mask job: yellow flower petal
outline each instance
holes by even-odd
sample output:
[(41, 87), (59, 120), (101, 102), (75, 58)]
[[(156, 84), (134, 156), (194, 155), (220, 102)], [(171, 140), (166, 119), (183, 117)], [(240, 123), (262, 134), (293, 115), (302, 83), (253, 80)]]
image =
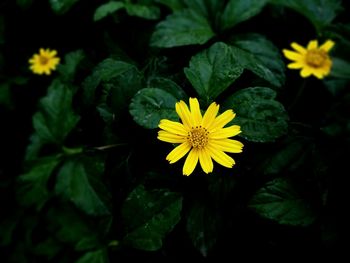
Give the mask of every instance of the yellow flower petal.
[(305, 65), (299, 62), (294, 62), (287, 65), (287, 67), (291, 69), (300, 69), (304, 67)]
[(308, 67), (304, 67), (300, 72), (301, 77), (305, 78), (310, 76), (312, 74), (312, 70)]
[(185, 102), (181, 100), (180, 102), (176, 103), (175, 107), (176, 109), (176, 111), (182, 122), (188, 130), (189, 129), (193, 126), (191, 116), (191, 114)]
[(324, 44), (320, 46), (320, 49), (325, 50), (323, 51), (329, 52), (335, 44), (335, 42), (331, 40), (327, 40)]
[(323, 79), (325, 75), (321, 72), (319, 71), (314, 71), (311, 73), (319, 79)]
[(208, 150), (210, 155), (215, 161), (223, 166), (228, 168), (232, 168), (235, 163), (235, 162), (232, 158), (222, 151), (216, 149), (216, 147), (210, 145), (209, 144), (207, 148)]
[(213, 164), (212, 160), (208, 151), (204, 149), (200, 149), (202, 150), (199, 150), (199, 161), (202, 168), (204, 172), (208, 174), (209, 173), (213, 171)]
[(190, 109), (194, 125), (195, 126), (200, 126), (202, 123), (202, 116), (201, 114), (198, 100), (195, 98), (190, 98), (189, 101), (190, 105)]
[(191, 148), (190, 144), (186, 141), (175, 148), (166, 156), (166, 160), (168, 160), (171, 164), (176, 162), (188, 153), (188, 152)]
[(318, 41), (317, 40), (313, 40), (309, 42), (307, 48), (307, 50), (316, 49), (318, 48)]
[(183, 169), (183, 175), (187, 175), (187, 176), (191, 174), (194, 170), (198, 162), (199, 156), (198, 150), (196, 149), (192, 149), (188, 155), (184, 164)]
[(166, 131), (160, 130), (162, 131), (158, 131), (158, 137), (156, 137), (160, 140), (171, 143), (182, 143), (186, 141), (186, 138), (183, 136), (176, 135), (168, 132)]
[(291, 60), (295, 61), (299, 61), (303, 59), (303, 56), (300, 54), (293, 51), (287, 50), (288, 49), (284, 49), (282, 50), (285, 57)]
[(223, 140), (214, 140), (209, 143), (210, 147), (213, 148), (215, 147), (217, 149), (224, 152), (237, 153), (243, 152), (242, 151), (244, 145), (240, 142), (236, 140), (229, 139), (225, 139)]
[(305, 55), (307, 51), (306, 49), (297, 43), (295, 42), (294, 41), (291, 45), (293, 49), (297, 51), (299, 53), (303, 55)]
[(204, 115), (202, 121), (202, 125), (204, 128), (208, 128), (212, 123), (217, 115), (219, 110), (219, 105), (218, 105), (214, 102), (212, 103), (211, 103)]
[(51, 58), (50, 63), (51, 61), (52, 65), (56, 67), (56, 65), (58, 65), (60, 61), (60, 58)]
[(226, 128), (219, 129), (214, 132), (210, 133), (210, 138), (213, 139), (222, 139), (232, 137), (241, 133), (241, 131), (240, 126), (236, 125), (231, 126)]
[(57, 55), (57, 51), (55, 50), (51, 50), (53, 51), (48, 50), (47, 52), (48, 52), (50, 57), (55, 57)]
[(158, 127), (164, 130), (174, 134), (185, 136), (188, 134), (188, 130), (185, 129), (184, 125), (178, 122), (171, 121), (166, 119), (162, 119), (159, 124)]
[(226, 110), (226, 111), (218, 116), (214, 121), (207, 129), (211, 132), (213, 132), (224, 127), (225, 125), (234, 119), (235, 115), (235, 113), (231, 110)]
[(317, 68), (319, 69), (314, 69), (312, 73), (313, 75), (319, 79), (322, 79), (330, 73), (330, 68)]

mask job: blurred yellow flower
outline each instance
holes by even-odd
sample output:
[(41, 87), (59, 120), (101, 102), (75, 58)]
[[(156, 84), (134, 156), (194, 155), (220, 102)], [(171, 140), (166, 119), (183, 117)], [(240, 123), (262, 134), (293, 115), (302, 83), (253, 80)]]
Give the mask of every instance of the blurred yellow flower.
[(57, 55), (57, 51), (56, 50), (44, 49), (42, 48), (39, 50), (39, 54), (34, 54), (30, 60), (29, 59), (30, 66), (30, 70), (35, 74), (43, 75), (42, 74), (50, 75), (52, 70), (55, 70), (60, 61), (60, 58), (55, 56)]
[(294, 42), (290, 46), (294, 49), (294, 51), (283, 49), (283, 53), (285, 57), (293, 61), (287, 67), (291, 69), (301, 69), (300, 74), (303, 78), (309, 77), (311, 74), (320, 79), (321, 79), (329, 74), (332, 66), (332, 61), (328, 54), (328, 53), (335, 44), (332, 40), (328, 40), (320, 46), (318, 46), (318, 40), (313, 40), (308, 43), (307, 48), (305, 48)]
[(228, 139), (242, 132), (239, 125), (234, 125), (224, 128), (224, 126), (234, 119), (235, 113), (231, 110), (227, 110), (218, 116), (219, 106), (214, 101), (210, 106), (202, 117), (198, 100), (194, 97), (189, 99), (190, 110), (183, 100), (175, 104), (176, 111), (182, 122), (177, 122), (165, 119), (161, 120), (159, 126), (160, 130), (158, 133), (158, 139), (170, 143), (180, 144), (168, 154), (166, 158), (171, 164), (176, 162), (189, 152), (183, 167), (183, 175), (190, 175), (194, 170), (199, 160), (199, 162), (204, 172), (209, 173), (213, 171), (213, 164), (212, 159), (218, 163), (225, 167), (232, 168), (236, 162), (224, 152), (234, 153), (238, 153), (242, 152), (243, 144), (236, 140)]

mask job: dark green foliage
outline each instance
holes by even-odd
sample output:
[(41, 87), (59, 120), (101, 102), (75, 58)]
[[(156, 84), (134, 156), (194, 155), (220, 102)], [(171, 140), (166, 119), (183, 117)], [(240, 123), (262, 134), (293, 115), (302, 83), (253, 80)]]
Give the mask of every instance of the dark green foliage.
[(162, 246), (162, 240), (168, 232), (170, 232), (180, 219), (180, 214), (182, 206), (182, 198), (179, 194), (170, 192), (166, 190), (157, 190), (149, 191), (145, 190), (143, 186), (139, 186), (133, 190), (124, 202), (122, 210), (123, 219), (128, 230), (128, 232), (124, 238), (123, 242), (139, 249), (150, 251), (159, 250)]
[(241, 136), (251, 141), (258, 142), (266, 142), (273, 141), (287, 132), (288, 124), (288, 116), (282, 104), (275, 100), (276, 92), (269, 88), (263, 87), (251, 87), (239, 91), (230, 96), (225, 102), (224, 105), (227, 109), (232, 108), (236, 112), (237, 116), (234, 120), (235, 123), (241, 126), (242, 132)]
[(56, 13), (61, 15), (65, 13), (75, 4), (80, 0), (49, 0), (49, 2), (53, 11)]
[(140, 125), (150, 129), (157, 128), (159, 123), (161, 119), (167, 119), (176, 120), (178, 119), (177, 115), (174, 110), (174, 106), (177, 101), (175, 97), (171, 94), (167, 92), (157, 88), (147, 88), (139, 91), (134, 97), (130, 105), (130, 113), (134, 118), (135, 122), (136, 122)]
[[(102, 171), (103, 172), (103, 165), (101, 171), (94, 171), (98, 169), (90, 166), (97, 166), (100, 164), (92, 164), (93, 160), (88, 159), (84, 161), (86, 162), (73, 160), (71, 161), (67, 161), (60, 169), (57, 176), (57, 181), (55, 189), (56, 194), (61, 196), (66, 199), (72, 201), (77, 207), (81, 209), (86, 213), (90, 215), (109, 215), (110, 213), (108, 209), (101, 199), (96, 191), (90, 181), (92, 179), (96, 180), (98, 179), (93, 177), (101, 176)], [(106, 194), (105, 188), (102, 194)]]
[(55, 156), (53, 157), (48, 157), (40, 159), (31, 167), (29, 172), (22, 174), (19, 178), (19, 183), (17, 195), (20, 202), (25, 206), (35, 206), (37, 210), (42, 208), (42, 207), (50, 197), (50, 193), (48, 187), (48, 181), (53, 171), (59, 163), (59, 159)]
[(262, 216), (276, 221), (281, 224), (306, 226), (311, 224), (316, 219), (316, 215), (311, 206), (297, 194), (287, 179), (279, 178), (267, 183), (264, 187), (257, 191), (250, 201), (249, 206)]
[(221, 25), (223, 29), (227, 29), (232, 27), (239, 23), (249, 19), (259, 13), (261, 10), (265, 5), (267, 1), (265, 0), (230, 0), (227, 4), (223, 12), (221, 19)]
[(232, 50), (237, 61), (245, 68), (251, 71), (274, 86), (279, 87), (283, 85), (285, 81), (284, 64), (281, 57), (279, 50), (273, 45), (273, 43), (266, 39), (264, 36), (256, 34), (246, 34), (246, 35), (235, 37), (234, 38), (231, 43), (233, 45)]
[(196, 11), (191, 9), (184, 9), (168, 16), (165, 21), (163, 21), (157, 25), (156, 30), (153, 34), (151, 40), (151, 45), (153, 46), (167, 48), (179, 46), (198, 44), (203, 44), (207, 42), (207, 41), (215, 35), (209, 23), (206, 18)]
[(190, 61), (189, 68), (185, 68), (184, 71), (186, 76), (196, 90), (200, 97), (208, 101), (213, 100), (224, 91), (242, 74), (243, 70), (238, 60), (233, 55), (229, 46), (220, 42), (215, 44), (205, 51), (194, 56)]
[[(262, 259), (283, 253), (282, 261), (291, 254), (302, 260), (309, 253), (315, 261), (342, 246), (342, 234), (346, 238), (347, 174), (350, 151), (350, 37), (349, 2), (337, 0), (118, 0), (109, 1), (47, 0), (17, 0), (0, 2), (0, 90), (1, 148), (3, 152), (0, 159), (0, 244), (1, 262), (20, 263), (52, 262), (67, 263), (157, 262), (218, 261), (236, 262)], [(188, 104), (190, 98), (199, 98), (202, 114), (213, 101), (220, 105), (218, 115), (232, 109), (237, 116), (225, 126), (240, 125), (242, 132), (231, 139), (244, 143), (243, 153), (227, 153), (236, 161), (231, 170), (214, 162), (214, 173), (205, 174), (199, 164), (189, 177), (181, 175), (186, 156), (170, 165), (165, 156), (178, 145), (157, 140), (159, 122), (163, 119), (180, 121), (174, 105), (181, 100)], [(332, 63), (331, 73), (323, 79), (301, 77), (299, 70), (289, 69), (282, 51), (295, 42), (303, 46), (315, 38), (321, 44), (330, 39), (336, 43), (329, 53)], [(28, 61), (39, 48), (56, 50), (61, 63), (49, 75), (35, 75), (30, 70)]]
[(341, 9), (341, 0), (310, 0), (306, 1), (302, 0), (270, 0), (271, 3), (287, 7), (292, 9), (300, 13), (310, 20), (311, 23), (315, 26), (317, 30), (321, 30), (323, 27), (327, 26), (334, 20)]
[(57, 80), (52, 83), (48, 90), (47, 96), (41, 99), (38, 112), (34, 114), (33, 119), (33, 125), (36, 132), (40, 138), (44, 143), (48, 143), (61, 144), (69, 133), (75, 126), (79, 120), (79, 117), (73, 112), (72, 107), (72, 103), (73, 93), (71, 89), (66, 85)]

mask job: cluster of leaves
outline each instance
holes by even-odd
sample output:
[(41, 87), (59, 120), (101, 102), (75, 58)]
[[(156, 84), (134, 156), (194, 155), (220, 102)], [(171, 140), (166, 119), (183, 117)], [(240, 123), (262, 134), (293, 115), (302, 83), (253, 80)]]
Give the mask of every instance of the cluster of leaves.
[[(2, 160), (0, 191), (5, 216), (0, 219), (0, 249), (8, 262), (104, 262), (141, 257), (145, 259), (184, 259), (189, 255), (197, 259), (222, 255), (235, 258), (246, 249), (304, 249), (312, 241), (316, 249), (336, 247), (340, 238), (342, 211), (335, 208), (342, 202), (344, 157), (349, 154), (350, 114), (349, 110), (350, 56), (350, 24), (343, 15), (347, 7), (338, 0), (165, 0), (105, 1), (49, 0), (47, 4), (34, 0), (4, 1), (0, 16), (0, 92), (1, 114), (5, 116), (3, 143), (8, 158)], [(181, 164), (168, 165), (165, 158), (171, 147), (157, 140), (157, 126), (161, 119), (179, 120), (173, 107), (178, 100), (188, 101), (189, 96), (198, 98), (204, 110), (213, 100), (221, 105), (220, 111), (233, 108), (237, 115), (233, 122), (242, 128), (241, 140), (246, 145), (233, 170), (215, 166), (213, 174), (206, 175), (198, 169), (191, 178), (181, 176)], [(287, 71), (280, 51), (293, 41), (308, 41), (315, 38), (321, 39), (332, 38), (337, 44), (332, 54), (333, 66), (331, 75), (323, 81), (314, 79), (302, 80), (296, 72)], [(52, 23), (60, 29), (46, 39), (45, 30), (33, 38), (26, 36), (29, 49), (21, 53), (18, 49), (13, 15), (20, 10), (26, 16), (42, 18), (41, 14), (48, 13)], [(56, 72), (49, 77), (31, 75), (26, 65), (27, 60), (38, 47), (38, 39), (57, 49), (60, 55), (67, 51)], [(72, 38), (67, 38), (70, 25), (79, 29)], [(22, 33), (35, 25), (21, 21)]]

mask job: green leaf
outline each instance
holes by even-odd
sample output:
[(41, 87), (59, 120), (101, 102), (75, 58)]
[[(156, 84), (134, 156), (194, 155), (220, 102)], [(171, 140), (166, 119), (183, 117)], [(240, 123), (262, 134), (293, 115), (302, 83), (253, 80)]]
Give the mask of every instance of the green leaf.
[(252, 209), (261, 216), (278, 222), (280, 224), (299, 226), (306, 226), (312, 224), (316, 217), (316, 215), (312, 207), (304, 200), (299, 195), (288, 180), (284, 178), (278, 178), (267, 183), (264, 187), (257, 191), (250, 201), (249, 206)]
[(95, 249), (101, 245), (99, 238), (99, 223), (96, 219), (84, 217), (76, 210), (69, 206), (57, 206), (57, 205), (50, 208), (46, 213), (46, 219), (47, 229), (50, 234), (57, 240), (61, 242), (69, 245), (78, 251), (83, 251), (88, 250)]
[(3, 83), (0, 83), (0, 104), (1, 106), (5, 106), (6, 108), (11, 109), (15, 106), (13, 106), (13, 101), (11, 91), (11, 85), (7, 82)]
[(232, 109), (237, 113), (234, 123), (240, 125), (242, 132), (240, 135), (248, 140), (256, 142), (271, 142), (283, 135), (287, 132), (288, 124), (287, 122), (289, 118), (282, 104), (274, 100), (276, 96), (276, 92), (269, 88), (265, 87), (249, 87), (251, 88), (246, 88), (239, 91), (230, 96), (223, 104), (224, 108)]
[(263, 166), (264, 174), (278, 174), (286, 170), (291, 171), (297, 168), (305, 157), (305, 153), (307, 152), (306, 142), (301, 139), (296, 139), (294, 138), (289, 140), (284, 144), (282, 146), (279, 150), (270, 157), (266, 161)]
[(346, 61), (339, 58), (333, 57), (332, 58), (332, 67), (330, 75), (330, 77), (345, 79), (350, 79), (350, 63)]
[(238, 24), (239, 23), (249, 19), (254, 16), (261, 12), (262, 8), (266, 5), (267, 0), (230, 0), (227, 4), (221, 18), (221, 28), (224, 30), (228, 29)]
[(35, 162), (28, 172), (19, 176), (18, 181), (17, 198), (20, 203), (25, 206), (35, 206), (37, 210), (40, 210), (49, 198), (50, 194), (48, 187), (48, 181), (52, 173), (59, 163), (60, 159), (56, 157), (47, 157), (38, 160)]
[(64, 64), (59, 65), (57, 69), (58, 71), (61, 75), (64, 81), (72, 81), (76, 72), (77, 68), (79, 64), (84, 58), (85, 56), (83, 51), (81, 50), (76, 50), (78, 51), (71, 52), (65, 55), (64, 60)]
[(42, 150), (43, 144), (43, 143), (38, 135), (38, 134), (35, 133), (31, 135), (29, 141), (30, 141), (26, 149), (25, 158), (26, 161), (33, 160), (35, 160), (39, 155), (41, 148)]
[(104, 90), (105, 94), (111, 94), (106, 98), (110, 99), (111, 108), (117, 119), (118, 117), (126, 112), (127, 112), (131, 100), (136, 93), (145, 86), (143, 82), (143, 75), (135, 66), (129, 70), (121, 74), (114, 78), (108, 83), (104, 85)]
[(54, 12), (58, 14), (63, 14), (70, 10), (71, 7), (79, 1), (80, 0), (49, 0), (51, 7)]
[(97, 21), (121, 9), (125, 8), (128, 15), (152, 20), (159, 19), (160, 15), (160, 9), (156, 6), (142, 4), (132, 3), (127, 2), (125, 3), (117, 1), (112, 1), (102, 5), (98, 8), (96, 10), (94, 16), (94, 21)]
[(320, 32), (322, 28), (330, 24), (335, 18), (341, 9), (342, 9), (340, 0), (307, 0), (309, 1), (301, 0), (270, 0), (271, 4), (281, 5), (292, 9), (308, 18), (318, 31)]
[(113, 122), (115, 118), (115, 116), (112, 112), (111, 108), (107, 105), (105, 104), (107, 103), (103, 103), (96, 107), (96, 108), (99, 114), (104, 121), (109, 124)]
[(217, 25), (220, 20), (221, 15), (223, 8), (225, 5), (225, 1), (209, 0), (182, 0), (181, 3), (178, 8), (174, 11), (187, 8), (201, 15), (207, 19), (210, 23), (211, 24), (212, 28), (217, 28)]
[(349, 83), (349, 79), (341, 78), (340, 79), (336, 78), (327, 78), (323, 80), (323, 82), (328, 90), (333, 96), (337, 96), (345, 91), (348, 87)]
[(229, 44), (233, 44), (232, 50), (239, 61), (243, 67), (251, 71), (268, 82), (277, 87), (283, 86), (285, 81), (285, 65), (280, 54), (280, 51), (275, 47), (271, 41), (267, 40), (264, 36), (257, 34), (247, 34), (236, 38)]
[(75, 262), (77, 263), (109, 263), (108, 256), (106, 249), (98, 249), (100, 250), (91, 251), (87, 252), (81, 257)]
[(114, 60), (114, 59), (109, 58), (104, 60), (100, 63), (98, 65), (94, 70), (94, 75), (98, 75), (101, 81), (108, 81), (132, 69), (136, 68), (135, 65), (121, 61)]
[(209, 48), (192, 57), (190, 61), (189, 67), (184, 69), (185, 75), (197, 92), (201, 98), (208, 100), (213, 100), (224, 91), (243, 73), (243, 69), (236, 58), (233, 55), (229, 46), (223, 43), (219, 42), (213, 45)]
[(218, 217), (217, 213), (210, 207), (206, 204), (200, 203), (195, 203), (190, 209), (187, 219), (186, 229), (193, 244), (200, 252), (205, 258), (216, 243), (219, 235), (220, 229), (221, 221)]
[(160, 18), (160, 10), (158, 7), (154, 6), (150, 6), (138, 4), (126, 3), (125, 6), (127, 13), (131, 16), (136, 16), (142, 18), (151, 20), (155, 20)]
[(162, 246), (162, 240), (174, 227), (180, 221), (180, 214), (182, 207), (182, 198), (179, 194), (168, 191), (164, 189), (147, 191), (143, 186), (139, 186), (133, 190), (125, 201), (122, 208), (122, 213), (123, 219), (127, 227), (128, 232), (124, 238), (123, 241), (127, 244), (138, 249), (149, 251), (154, 251), (160, 249)]
[(151, 37), (151, 41), (150, 45), (155, 47), (168, 48), (172, 47), (189, 45), (200, 44), (204, 44), (215, 35), (208, 21), (205, 17), (193, 10), (189, 9), (178, 11), (171, 15), (167, 16), (166, 20), (159, 23), (156, 27), (155, 31)]
[(32, 249), (35, 255), (45, 256), (46, 258), (50, 260), (54, 258), (62, 249), (62, 244), (52, 237), (48, 237), (47, 239), (35, 245), (36, 246)]
[(110, 214), (109, 210), (92, 184), (92, 180), (97, 177), (102, 175), (97, 172), (99, 171), (94, 171), (94, 167), (88, 167), (86, 162), (93, 162), (93, 160), (88, 161), (88, 159), (84, 164), (81, 160), (77, 160), (73, 159), (75, 160), (70, 160), (64, 163), (59, 172), (57, 178), (57, 182), (55, 188), (55, 192), (63, 197), (68, 200), (72, 201), (79, 209), (83, 210), (87, 214), (96, 216), (99, 215), (108, 215)]
[(100, 20), (105, 17), (125, 7), (123, 2), (115, 1), (111, 1), (104, 4), (103, 4), (96, 9), (93, 20), (96, 21)]
[(68, 86), (55, 79), (48, 89), (47, 95), (39, 101), (39, 111), (34, 114), (33, 119), (33, 125), (36, 132), (43, 142), (48, 143), (61, 144), (76, 125), (80, 118), (73, 112), (72, 103), (73, 93)]
[(155, 2), (162, 4), (166, 6), (172, 10), (173, 11), (175, 11), (185, 8), (185, 4), (184, 4), (183, 0), (155, 0)]
[(160, 77), (156, 77), (149, 80), (148, 83), (147, 87), (150, 88), (154, 88), (161, 89), (169, 93), (174, 96), (177, 100), (185, 100), (188, 98), (186, 94), (180, 86), (179, 86), (173, 81), (169, 79)]
[(101, 83), (110, 81), (115, 78), (126, 73), (131, 70), (132, 71), (137, 71), (137, 69), (134, 65), (122, 61), (118, 61), (110, 58), (104, 60), (95, 67), (93, 74), (86, 78), (83, 84), (83, 95), (82, 93), (84, 103), (89, 106), (93, 105), (95, 101), (95, 95), (96, 89), (99, 85)]
[(16, 0), (17, 5), (20, 7), (25, 9), (26, 8), (30, 7), (32, 5), (33, 1), (34, 0)]
[(10, 244), (13, 238), (13, 235), (20, 218), (21, 214), (19, 211), (15, 211), (14, 214), (6, 214), (6, 216), (1, 218), (0, 221), (0, 234), (1, 232), (0, 239), (0, 247), (6, 246)]
[(160, 121), (162, 119), (178, 120), (177, 114), (175, 110), (175, 106), (177, 99), (171, 94), (163, 90), (155, 88), (145, 88), (136, 93), (134, 97), (131, 102), (129, 111), (133, 118), (135, 122), (142, 126), (146, 128), (151, 129), (157, 128)]

